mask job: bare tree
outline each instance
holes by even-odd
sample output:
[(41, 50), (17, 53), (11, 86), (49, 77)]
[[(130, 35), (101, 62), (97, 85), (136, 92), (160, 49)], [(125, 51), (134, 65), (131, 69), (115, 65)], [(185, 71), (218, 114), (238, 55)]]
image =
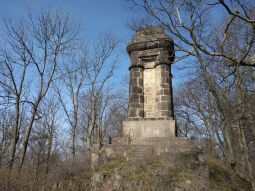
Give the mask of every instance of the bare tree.
[(100, 125), (98, 122), (99, 117), (98, 112), (100, 112), (100, 102), (101, 102), (100, 98), (102, 95), (105, 87), (107, 83), (112, 76), (117, 64), (117, 60), (112, 57), (113, 53), (117, 46), (117, 42), (111, 33), (109, 32), (102, 35), (97, 42), (95, 42), (91, 56), (87, 59), (87, 63), (85, 67), (86, 74), (88, 86), (88, 95), (87, 93), (88, 98), (89, 118), (86, 138), (88, 147), (95, 143), (100, 144), (100, 140), (101, 134)]
[[(22, 144), (22, 151), (20, 155), (20, 169), (22, 168), (24, 161), (28, 145), (30, 134), (37, 115), (40, 104), (46, 95), (56, 75), (56, 71), (63, 57), (72, 46), (79, 31), (79, 28), (76, 22), (68, 15), (56, 10), (50, 8), (41, 11), (36, 17), (28, 13), (26, 18), (21, 18), (18, 23), (6, 22), (6, 26), (9, 38), (9, 46), (15, 46), (14, 52), (5, 56), (5, 61), (7, 58), (17, 65), (22, 64), (23, 70), (22, 74), (23, 78), (18, 78), (20, 82), (12, 86), (17, 86), (16, 94), (18, 99), (21, 93), (26, 71), (29, 64), (30, 68), (29, 77), (25, 80), (29, 80), (32, 82), (31, 87), (33, 91), (29, 93), (33, 96), (28, 100), (24, 100), (25, 102), (30, 104), (31, 110), (31, 114), (29, 118), (29, 123), (26, 129)], [(15, 62), (16, 55), (20, 55), (21, 58), (19, 63)], [(16, 76), (12, 74), (13, 68), (9, 67), (10, 76)], [(12, 62), (8, 62), (6, 65), (7, 69)], [(19, 121), (16, 116), (16, 124)], [(22, 100), (17, 100), (17, 104), (18, 103)], [(7, 50), (2, 52), (6, 54)], [(16, 80), (12, 80), (12, 83)], [(15, 135), (15, 140), (17, 139)]]
[[(158, 24), (164, 27), (171, 35), (175, 41), (175, 46), (177, 54), (177, 61), (184, 59), (190, 56), (197, 57), (197, 52), (202, 56), (207, 55), (216, 58), (225, 58), (230, 66), (246, 66), (255, 67), (254, 61), (250, 60), (249, 58), (254, 56), (254, 34), (253, 23), (255, 15), (253, 13), (252, 9), (255, 5), (250, 0), (250, 6), (244, 6), (238, 1), (239, 6), (243, 8), (246, 16), (246, 17), (250, 19), (246, 19), (239, 14), (239, 16), (226, 15), (224, 18), (225, 22), (223, 23), (213, 23), (214, 19), (213, 15), (216, 8), (217, 8), (218, 2), (212, 3), (207, 3), (207, 1), (174, 1), (161, 0), (156, 2), (152, 0), (132, 0), (133, 4), (147, 15), (148, 19), (147, 23), (141, 22), (143, 26), (147, 24)], [(228, 45), (232, 40), (228, 38), (231, 33), (232, 24), (233, 25), (237, 22), (242, 23), (242, 24), (247, 32), (247, 37), (246, 42), (242, 44), (240, 42), (240, 47), (236, 50), (238, 54), (232, 55), (227, 50)], [(132, 23), (129, 25), (135, 29), (142, 26)], [(227, 4), (219, 0), (220, 4), (226, 5)], [(237, 10), (235, 14), (239, 13)]]
[(6, 161), (8, 165), (8, 155), (9, 145), (11, 142), (11, 128), (13, 121), (13, 115), (11, 112), (11, 111), (6, 110), (1, 112), (0, 123), (0, 159), (0, 168), (5, 165), (6, 165)]
[(32, 157), (36, 162), (36, 174), (38, 174), (42, 172), (48, 173), (49, 172), (50, 162), (52, 155), (53, 152), (54, 154), (54, 148), (56, 143), (57, 129), (59, 125), (59, 120), (57, 119), (59, 110), (59, 103), (57, 98), (53, 95), (52, 95), (44, 99), (39, 109), (40, 114), (41, 118), (35, 122), (35, 127), (32, 134), (31, 139), (29, 146), (33, 147), (32, 152)]
[(251, 11), (253, 6), (254, 6), (253, 2), (248, 0), (249, 1), (230, 0), (229, 2), (222, 0), (217, 0), (219, 1), (211, 4), (217, 5), (218, 4), (222, 5), (229, 15), (231, 15), (232, 19), (231, 18), (232, 21), (237, 18), (253, 26), (253, 30), (255, 30), (255, 21), (254, 17), (251, 16)]
[[(67, 64), (64, 68), (63, 75), (61, 79), (62, 83), (57, 87), (55, 89), (62, 107), (67, 119), (68, 124), (71, 126), (71, 144), (72, 162), (74, 165), (75, 156), (76, 152), (76, 148), (77, 130), (79, 122), (79, 118), (80, 102), (80, 97), (85, 84), (85, 79), (86, 75), (84, 66), (88, 63), (86, 63), (87, 52), (85, 48), (83, 47), (78, 47), (81, 49), (76, 49), (75, 53), (73, 53), (70, 59), (71, 60), (67, 62)], [(81, 54), (78, 53), (81, 52)], [(62, 86), (60, 85), (63, 84)], [(65, 91), (62, 90), (64, 89)]]
[[(27, 26), (21, 21), (14, 29), (14, 24), (10, 21), (5, 20), (5, 34), (0, 52), (0, 60), (1, 64), (0, 73), (0, 85), (4, 95), (0, 97), (4, 100), (8, 107), (13, 105), (15, 109), (15, 115), (13, 125), (12, 144), (10, 160), (9, 166), (11, 171), (12, 168), (14, 159), (15, 159), (16, 147), (19, 140), (21, 116), (21, 109), (23, 101), (25, 89), (25, 83), (27, 72), (27, 68), (30, 63), (31, 65), (31, 56), (23, 49), (22, 51), (22, 43), (29, 43), (28, 34), (25, 28)], [(23, 41), (17, 41), (18, 39)]]
[(212, 152), (214, 156), (215, 148), (219, 148), (224, 157), (226, 148), (224, 141), (224, 137), (222, 125), (219, 116), (218, 111), (216, 106), (215, 108), (215, 102), (214, 98), (201, 78), (198, 76), (194, 79), (192, 79), (184, 83), (177, 93), (175, 100), (175, 106), (177, 122), (180, 133), (190, 137), (196, 137), (202, 140), (206, 138), (206, 139), (210, 140), (211, 144), (212, 144), (209, 152)]

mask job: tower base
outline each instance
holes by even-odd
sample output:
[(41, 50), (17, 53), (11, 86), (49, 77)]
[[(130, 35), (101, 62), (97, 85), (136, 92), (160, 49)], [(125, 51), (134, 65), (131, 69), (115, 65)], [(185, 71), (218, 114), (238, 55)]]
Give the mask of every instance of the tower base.
[(123, 137), (128, 137), (132, 140), (133, 139), (150, 138), (154, 137), (155, 138), (171, 138), (176, 137), (176, 127), (175, 122), (176, 121), (171, 118), (146, 118), (138, 119), (140, 118), (137, 118), (133, 119), (127, 119), (123, 121), (122, 134)]

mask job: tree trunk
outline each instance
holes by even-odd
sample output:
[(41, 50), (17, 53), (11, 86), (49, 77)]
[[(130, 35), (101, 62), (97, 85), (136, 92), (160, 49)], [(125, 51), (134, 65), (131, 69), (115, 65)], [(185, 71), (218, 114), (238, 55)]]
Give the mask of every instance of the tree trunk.
[(239, 123), (238, 128), (239, 126), (240, 136), (240, 146), (242, 149), (243, 153), (249, 173), (249, 178), (252, 184), (253, 190), (255, 191), (255, 179), (253, 170), (250, 159), (249, 155), (249, 151), (246, 138), (245, 129), (249, 123), (248, 124), (248, 119), (245, 115), (245, 107), (244, 102), (245, 98), (244, 91), (242, 87), (243, 80), (240, 75), (239, 70), (236, 74), (237, 82), (237, 104), (239, 108), (238, 111), (238, 115), (239, 119), (238, 121)]
[(9, 167), (10, 172), (11, 171), (13, 166), (14, 160), (15, 158), (16, 148), (19, 138), (19, 129), (20, 113), (20, 105), (19, 101), (20, 103), (19, 97), (16, 98), (15, 109), (16, 114), (15, 118), (14, 133), (14, 134), (12, 138), (12, 142), (11, 155), (11, 159)]
[(23, 146), (21, 153), (20, 161), (19, 166), (19, 172), (20, 172), (23, 166), (23, 164), (24, 162), (27, 149), (30, 135), (33, 125), (37, 111), (38, 106), (39, 102), (40, 101), (37, 101), (33, 108), (31, 119), (27, 129), (25, 135), (23, 143), (22, 147)]

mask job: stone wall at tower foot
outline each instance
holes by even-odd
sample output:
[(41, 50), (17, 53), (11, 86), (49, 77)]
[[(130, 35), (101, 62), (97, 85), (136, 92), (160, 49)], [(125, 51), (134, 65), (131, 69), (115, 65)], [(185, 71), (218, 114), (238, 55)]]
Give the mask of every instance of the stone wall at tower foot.
[(165, 153), (169, 153), (174, 154), (178, 153), (198, 151), (199, 149), (190, 143), (190, 141), (185, 137), (176, 137), (172, 139), (155, 137), (145, 138), (135, 138), (129, 139), (129, 142), (127, 137), (122, 137), (117, 139), (111, 144), (105, 145), (104, 148), (105, 156), (109, 159), (107, 160), (122, 158), (120, 157), (125, 157), (128, 155), (133, 159), (145, 159), (148, 157), (153, 157), (158, 156)]

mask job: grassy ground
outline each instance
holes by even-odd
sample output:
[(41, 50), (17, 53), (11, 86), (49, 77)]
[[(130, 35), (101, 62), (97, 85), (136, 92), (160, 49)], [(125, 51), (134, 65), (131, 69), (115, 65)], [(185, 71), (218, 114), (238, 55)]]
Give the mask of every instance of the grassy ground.
[[(95, 190), (128, 190), (128, 191), (135, 190), (173, 190), (178, 188), (189, 191), (209, 190), (210, 191), (248, 191), (252, 189), (250, 183), (219, 162), (215, 160), (209, 160), (203, 163), (198, 160), (193, 154), (182, 154), (179, 156), (171, 157), (161, 156), (154, 159), (150, 159), (132, 162), (121, 159), (108, 162), (98, 167), (97, 171), (105, 175), (103, 181), (96, 186)], [(113, 187), (113, 183), (116, 182), (116, 177), (118, 177), (118, 182)]]
[(31, 190), (48, 191), (46, 190), (90, 191), (88, 190), (100, 191), (117, 190), (130, 191), (165, 190), (163, 191), (179, 189), (179, 190), (194, 191), (206, 190), (211, 191), (247, 191), (251, 190), (251, 186), (249, 182), (235, 173), (225, 165), (214, 159), (206, 159), (205, 162), (201, 162), (194, 153), (184, 153), (177, 156), (166, 155), (134, 161), (127, 160), (127, 158), (122, 158), (106, 162), (96, 168), (93, 172), (88, 169), (80, 169), (73, 171), (67, 171), (62, 168), (62, 175), (56, 174), (40, 174), (35, 178), (36, 171), (32, 168), (24, 169), (23, 173), (19, 175), (14, 171), (11, 175), (11, 179), (8, 186), (7, 171), (1, 170), (0, 175), (0, 190), (12, 191)]

